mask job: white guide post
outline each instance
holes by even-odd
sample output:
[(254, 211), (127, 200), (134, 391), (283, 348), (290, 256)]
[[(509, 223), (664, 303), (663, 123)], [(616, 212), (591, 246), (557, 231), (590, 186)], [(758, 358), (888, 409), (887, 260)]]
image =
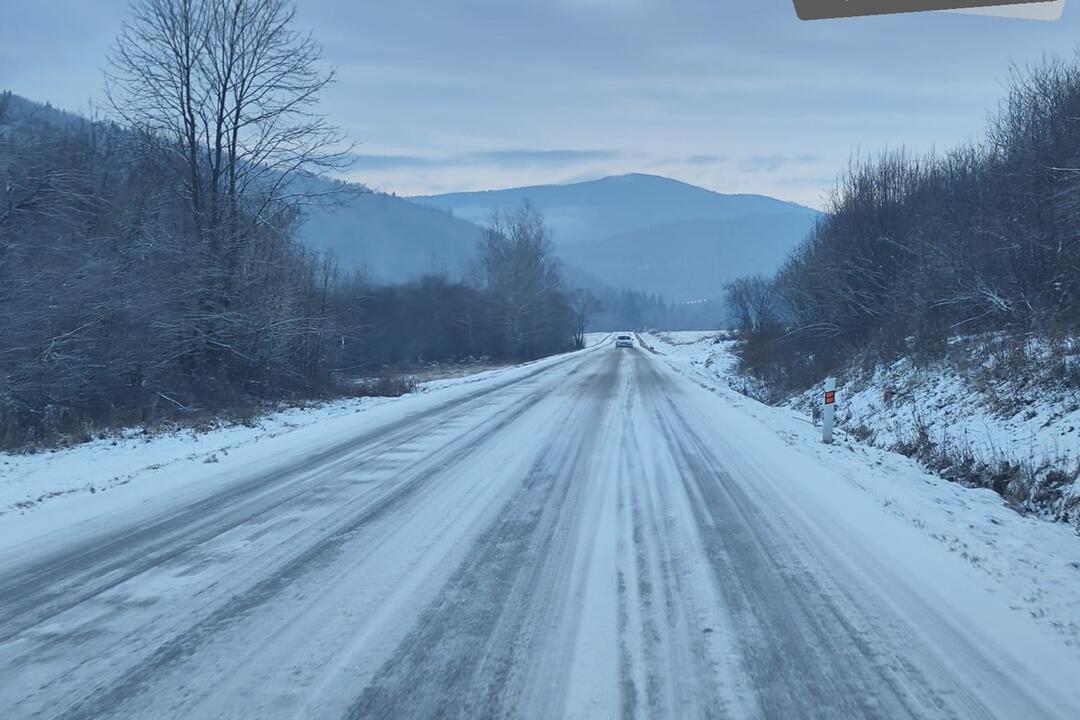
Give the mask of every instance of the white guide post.
[(833, 432), (835, 416), (836, 402), (837, 381), (835, 377), (826, 378), (825, 386), (823, 420), (823, 442), (830, 445), (833, 441)]

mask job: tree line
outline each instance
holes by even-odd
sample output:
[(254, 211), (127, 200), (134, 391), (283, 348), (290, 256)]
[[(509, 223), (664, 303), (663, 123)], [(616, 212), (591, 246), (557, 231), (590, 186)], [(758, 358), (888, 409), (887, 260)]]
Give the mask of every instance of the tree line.
[(591, 300), (584, 317), (588, 317), (588, 329), (592, 331), (615, 331), (656, 329), (671, 331), (694, 330), (711, 330), (724, 326), (726, 304), (722, 298), (703, 300), (696, 302), (674, 302), (659, 294), (624, 288), (617, 289), (609, 286), (594, 284), (586, 295)]
[(334, 76), (320, 71), (321, 48), (294, 27), (294, 6), (282, 0), (139, 0), (111, 53), (107, 85), (112, 121), (45, 118), (10, 93), (0, 94), (0, 446), (11, 448), (66, 436), (87, 437), (101, 427), (219, 414), (282, 398), (306, 398), (344, 392), (350, 372), (424, 360), (449, 360), (474, 356), (522, 360), (566, 349), (581, 341), (582, 311), (564, 284), (543, 218), (529, 207), (493, 221), (479, 246), (476, 279), (467, 283), (432, 277), (398, 289), (378, 287), (298, 242), (296, 232), (310, 203), (332, 202), (356, 188), (339, 184), (329, 193), (309, 192), (305, 177), (341, 168), (350, 148), (345, 136), (318, 111), (318, 98)]
[(335, 316), (347, 327), (349, 318), (357, 319), (341, 349), (339, 365), (352, 371), (373, 372), (421, 363), (480, 359), (525, 360), (584, 346), (584, 328), (593, 307), (591, 295), (567, 289), (548, 229), (540, 213), (528, 205), (495, 217), (485, 229), (476, 256), (476, 267), (468, 280), (456, 280), (440, 274), (430, 274), (408, 283), (384, 286), (373, 285), (358, 275), (338, 285), (333, 300)]
[(852, 162), (839, 179), (822, 220), (774, 277), (744, 277), (728, 286), (726, 298), (735, 323), (747, 339), (741, 354), (745, 366), (783, 392), (806, 388), (859, 355), (885, 360), (908, 354), (922, 360), (942, 356), (956, 336), (995, 332), (1022, 343), (1034, 336), (1052, 342), (1080, 334), (1080, 62), (1051, 59), (1038, 67), (1013, 73), (1007, 95), (991, 119), (985, 138), (942, 155), (917, 156), (900, 149)]

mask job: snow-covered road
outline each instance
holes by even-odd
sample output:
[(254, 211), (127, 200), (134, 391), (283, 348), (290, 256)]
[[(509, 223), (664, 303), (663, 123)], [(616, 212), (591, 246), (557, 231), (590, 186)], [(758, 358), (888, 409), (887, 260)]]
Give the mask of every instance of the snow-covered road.
[(7, 718), (424, 718), (448, 717), (1064, 718), (1080, 718), (1080, 655), (997, 595), (958, 558), (847, 486), (761, 421), (679, 374), (656, 355), (604, 345), (465, 386), (444, 389), (397, 412), (372, 413), (363, 430), (275, 456), (269, 439), (241, 473), (172, 490), (173, 501), (140, 502), (36, 539), (24, 531), (0, 557), (0, 716)]

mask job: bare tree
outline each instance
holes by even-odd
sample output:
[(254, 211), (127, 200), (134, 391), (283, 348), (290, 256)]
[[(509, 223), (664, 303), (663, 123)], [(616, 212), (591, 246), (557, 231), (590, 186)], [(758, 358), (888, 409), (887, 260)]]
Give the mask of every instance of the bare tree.
[(585, 347), (585, 331), (590, 317), (603, 309), (603, 303), (589, 290), (577, 289), (569, 294), (570, 307), (573, 314), (574, 324), (574, 332), (573, 341), (576, 348), (581, 349)]
[(164, 158), (164, 168), (175, 174), (189, 211), (194, 255), (204, 271), (196, 304), (177, 320), (191, 332), (192, 348), (213, 371), (229, 361), (251, 364), (249, 356), (242, 354), (234, 334), (250, 331), (234, 307), (243, 290), (244, 269), (261, 250), (252, 246), (274, 233), (288, 233), (296, 224), (299, 207), (341, 192), (346, 186), (333, 184), (328, 191), (317, 191), (307, 176), (343, 166), (349, 148), (342, 133), (317, 111), (318, 96), (333, 80), (333, 72), (320, 71), (321, 47), (309, 36), (294, 30), (295, 8), (285, 0), (138, 0), (117, 38), (111, 54), (106, 86), (111, 105), (125, 125), (133, 129), (153, 158)]
[(943, 358), (966, 336), (987, 336), (1012, 342), (1020, 355), (1032, 337), (1050, 344), (1072, 342), (1080, 329), (1080, 186), (1080, 62), (1051, 59), (1039, 66), (1016, 73), (983, 143), (962, 146), (942, 156), (915, 156), (903, 150), (886, 152), (874, 158), (853, 160), (840, 177), (822, 220), (771, 282), (786, 326), (783, 334), (759, 330), (754, 300), (756, 281), (747, 278), (732, 285), (727, 296), (742, 328), (753, 335), (742, 357), (747, 366), (788, 389), (803, 388), (857, 357), (885, 361), (904, 354), (916, 360)]
[(316, 110), (319, 94), (334, 80), (334, 71), (320, 72), (321, 48), (312, 38), (293, 29), (296, 8), (285, 0), (139, 0), (118, 36), (111, 54), (106, 86), (110, 103), (125, 125), (138, 131), (143, 141), (171, 154), (184, 186), (193, 219), (200, 232), (219, 235), (224, 228), (234, 233), (241, 204), (254, 222), (266, 222), (297, 205), (312, 202), (318, 196), (298, 181), (302, 176), (343, 167), (350, 148), (343, 133)]
[(570, 313), (563, 290), (561, 266), (554, 253), (550, 230), (539, 212), (527, 204), (507, 215), (496, 214), (484, 231), (479, 251), (484, 287), (499, 309), (507, 345), (511, 353), (520, 357), (535, 356), (541, 347), (549, 347), (555, 342), (569, 340), (567, 319)]
[(727, 285), (725, 296), (729, 314), (732, 315), (738, 329), (746, 333), (761, 333), (778, 322), (778, 316), (774, 286), (771, 280), (761, 275), (739, 277)]

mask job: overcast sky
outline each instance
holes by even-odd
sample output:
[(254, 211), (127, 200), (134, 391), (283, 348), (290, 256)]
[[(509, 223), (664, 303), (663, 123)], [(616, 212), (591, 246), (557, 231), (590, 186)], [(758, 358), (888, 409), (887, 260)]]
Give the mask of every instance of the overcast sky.
[[(852, 154), (900, 146), (943, 149), (979, 135), (1003, 91), (1010, 64), (1027, 65), (1050, 53), (1072, 56), (1080, 36), (1080, 3), (1075, 2), (1057, 23), (939, 13), (806, 23), (797, 20), (788, 0), (299, 0), (299, 22), (323, 42), (327, 62), (338, 68), (339, 81), (324, 97), (325, 110), (361, 144), (352, 177), (384, 191), (417, 194), (567, 181), (635, 171), (663, 174), (724, 192), (759, 192), (819, 207), (837, 172)], [(127, 0), (0, 0), (0, 88), (76, 111), (100, 102), (104, 56), (128, 8)]]

